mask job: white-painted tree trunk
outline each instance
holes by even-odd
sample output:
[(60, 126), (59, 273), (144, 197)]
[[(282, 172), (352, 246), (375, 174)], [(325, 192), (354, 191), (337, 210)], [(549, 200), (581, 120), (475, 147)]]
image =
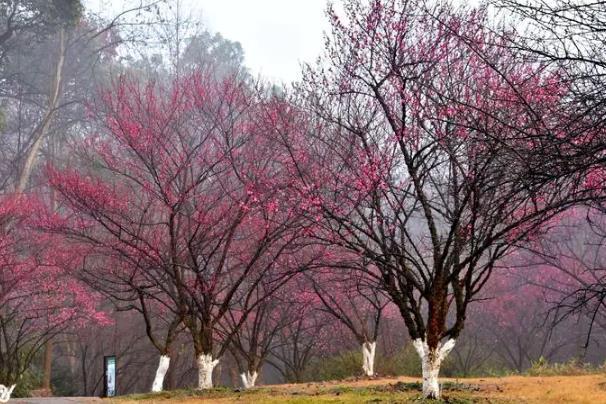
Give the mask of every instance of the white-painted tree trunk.
[(258, 376), (258, 373), (255, 371), (251, 373), (250, 371), (245, 371), (247, 372), (242, 372), (240, 375), (242, 383), (245, 389), (248, 389), (254, 387)]
[(374, 367), (376, 348), (376, 341), (371, 342), (364, 342), (362, 345), (363, 363), (362, 367), (365, 375), (370, 377), (374, 376)]
[(166, 374), (169, 368), (170, 362), (170, 357), (166, 355), (161, 355), (158, 366), (152, 386), (152, 392), (161, 392), (163, 389), (163, 385)]
[(213, 360), (212, 354), (202, 354), (197, 357), (198, 371), (198, 389), (209, 389), (213, 387), (212, 374), (214, 369), (219, 362), (219, 359)]
[(439, 381), (439, 373), (442, 362), (454, 347), (455, 343), (455, 339), (450, 339), (442, 345), (438, 343), (438, 347), (430, 350), (425, 340), (419, 339), (414, 339), (413, 344), (422, 361), (423, 389), (423, 396), (426, 398), (439, 399), (441, 396)]
[(10, 399), (10, 397), (16, 385), (12, 385), (10, 388), (0, 384), (0, 403), (7, 403)]

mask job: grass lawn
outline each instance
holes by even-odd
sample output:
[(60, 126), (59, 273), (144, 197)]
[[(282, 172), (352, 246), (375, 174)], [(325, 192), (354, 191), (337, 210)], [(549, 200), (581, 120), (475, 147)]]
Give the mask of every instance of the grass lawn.
[[(304, 404), (311, 403), (421, 403), (419, 379), (407, 377), (360, 380), (262, 386), (248, 391), (234, 391), (233, 389), (219, 388), (203, 392), (192, 390), (182, 390), (151, 394), (145, 394), (126, 396), (111, 400), (117, 404), (152, 403), (296, 403)], [(580, 376), (544, 376), (540, 377), (522, 376), (514, 376), (498, 378), (451, 379), (443, 379), (443, 402), (448, 403), (600, 403), (606, 404), (606, 373)]]

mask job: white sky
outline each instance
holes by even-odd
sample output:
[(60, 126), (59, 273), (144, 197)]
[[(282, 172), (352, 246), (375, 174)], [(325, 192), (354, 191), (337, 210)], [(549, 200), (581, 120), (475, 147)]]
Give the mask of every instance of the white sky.
[(202, 10), (202, 20), (210, 31), (219, 32), (228, 39), (241, 42), (245, 53), (245, 63), (254, 74), (258, 73), (271, 80), (289, 82), (300, 78), (300, 62), (313, 62), (322, 51), (323, 45), (323, 31), (328, 29), (328, 24), (324, 14), (327, 0), (185, 0), (189, 3)]

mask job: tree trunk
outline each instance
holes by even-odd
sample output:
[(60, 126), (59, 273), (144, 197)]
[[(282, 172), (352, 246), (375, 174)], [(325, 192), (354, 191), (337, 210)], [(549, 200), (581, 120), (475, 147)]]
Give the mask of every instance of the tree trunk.
[(362, 344), (363, 363), (362, 367), (364, 372), (366, 376), (371, 377), (375, 375), (374, 370), (374, 366), (376, 350), (376, 341), (370, 342), (367, 341)]
[(422, 362), (423, 388), (423, 397), (430, 399), (440, 399), (441, 395), (439, 380), (439, 373), (442, 362), (454, 347), (455, 343), (455, 339), (450, 339), (442, 346), (439, 342), (437, 348), (430, 348), (424, 340), (420, 339), (414, 339), (413, 344)]
[(15, 189), (16, 193), (23, 193), (27, 187), (34, 165), (37, 156), (48, 131), (51, 121), (57, 107), (62, 83), (62, 77), (63, 67), (65, 60), (66, 48), (65, 29), (61, 28), (58, 33), (59, 37), (59, 51), (56, 65), (54, 78), (51, 87), (47, 110), (42, 120), (32, 133), (32, 143), (26, 154), (24, 163), (19, 176)]
[(154, 392), (160, 392), (163, 390), (164, 380), (170, 364), (170, 357), (167, 355), (161, 355), (159, 361), (158, 367), (156, 372), (151, 391)]
[(43, 378), (42, 389), (45, 390), (45, 395), (51, 395), (51, 382), (52, 364), (53, 344), (52, 340), (48, 340), (45, 345), (44, 361), (43, 370)]
[(258, 372), (256, 371), (250, 372), (252, 371), (245, 371), (247, 372), (242, 372), (240, 375), (242, 383), (244, 388), (247, 389), (254, 387), (255, 387), (256, 380), (258, 376)]
[(229, 369), (229, 374), (230, 382), (232, 386), (237, 386), (240, 382), (239, 383), (240, 377), (240, 373), (238, 372), (238, 368), (235, 366), (230, 366)]
[(202, 390), (205, 389), (209, 389), (213, 387), (212, 375), (214, 369), (219, 362), (218, 358), (213, 361), (212, 354), (208, 353), (209, 354), (202, 354), (198, 355), (197, 359), (198, 371), (198, 389)]
[(10, 388), (0, 384), (0, 403), (7, 403), (10, 399), (10, 397), (16, 385), (12, 385)]

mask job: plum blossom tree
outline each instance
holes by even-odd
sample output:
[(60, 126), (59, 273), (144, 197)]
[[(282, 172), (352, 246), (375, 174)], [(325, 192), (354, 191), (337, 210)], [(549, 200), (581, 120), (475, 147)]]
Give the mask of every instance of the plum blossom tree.
[(526, 158), (534, 166), (533, 175), (541, 176), (568, 175), (572, 172), (581, 171), (591, 175), (604, 170), (606, 115), (605, 105), (606, 83), (605, 79), (606, 8), (602, 2), (567, 0), (544, 1), (540, 0), (490, 0), (489, 3), (505, 14), (507, 19), (518, 27), (525, 27), (518, 35), (507, 38), (508, 45), (520, 50), (524, 58), (560, 70), (569, 90), (557, 113), (559, 123), (557, 131), (543, 134), (541, 153), (528, 154)]
[(606, 278), (604, 272), (604, 212), (594, 208), (579, 207), (570, 215), (560, 220), (559, 225), (535, 243), (534, 248), (525, 254), (523, 259), (530, 268), (526, 277), (533, 286), (543, 291), (555, 326), (571, 318), (579, 319), (585, 334), (584, 349), (588, 349), (594, 329), (606, 329), (605, 307), (606, 299)]
[[(232, 339), (230, 350), (238, 365), (242, 386), (247, 389), (255, 386), (262, 368), (275, 345), (279, 332), (294, 321), (293, 310), (284, 310), (284, 304), (288, 308), (288, 303), (284, 296), (284, 292), (289, 290), (288, 285), (284, 285), (280, 291), (272, 293), (268, 298), (259, 299), (260, 303), (254, 309), (250, 311), (245, 322), (239, 328)], [(239, 321), (241, 311), (231, 310), (225, 318), (223, 323), (227, 333), (235, 328)], [(264, 290), (258, 290), (261, 295), (267, 294)], [(263, 284), (258, 287), (263, 288)], [(242, 311), (246, 311), (246, 307)]]
[(50, 247), (61, 243), (59, 239), (33, 231), (40, 207), (39, 201), (19, 195), (10, 196), (5, 195), (0, 202), (0, 362), (0, 383), (8, 385), (16, 384), (48, 340), (71, 329), (92, 323), (107, 324), (108, 320), (104, 314), (97, 310), (99, 295), (87, 289), (85, 285), (73, 278), (64, 264), (67, 257), (58, 250)]
[(170, 308), (170, 298), (163, 294), (163, 290), (154, 285), (141, 274), (142, 268), (123, 258), (114, 250), (101, 245), (79, 242), (79, 237), (72, 232), (65, 232), (54, 223), (49, 226), (45, 226), (45, 230), (59, 233), (63, 236), (67, 236), (69, 242), (65, 244), (65, 254), (80, 258), (71, 261), (71, 273), (91, 288), (110, 300), (117, 311), (133, 311), (139, 313), (145, 326), (145, 334), (152, 345), (158, 352), (160, 357), (156, 373), (151, 386), (151, 392), (158, 392), (163, 390), (164, 380), (170, 365), (172, 348), (179, 335), (183, 331), (182, 316)]
[[(259, 98), (264, 94), (234, 75), (218, 79), (211, 72), (199, 71), (176, 78), (171, 85), (141, 84), (123, 77), (104, 95), (101, 107), (105, 129), (75, 148), (90, 164), (88, 170), (49, 169), (50, 184), (58, 191), (67, 212), (50, 223), (47, 230), (64, 234), (71, 240), (105, 256), (109, 250), (120, 267), (106, 267), (98, 276), (111, 278), (131, 276), (134, 280), (129, 293), (143, 293), (140, 307), (149, 300), (155, 300), (157, 306), (169, 311), (173, 319), (180, 321), (191, 336), (198, 369), (198, 388), (212, 388), (212, 371), (251, 311), (264, 297), (256, 293), (262, 281), (268, 293), (280, 287), (298, 267), (287, 264), (290, 256), (303, 247), (299, 242), (305, 230), (301, 216), (289, 205), (288, 181), (279, 165), (273, 163), (275, 149), (270, 138), (262, 136), (264, 121), (252, 119), (257, 108), (265, 108)], [(229, 333), (221, 332), (220, 323), (229, 313), (246, 307)]]
[(306, 281), (300, 278), (290, 284), (288, 298), (282, 301), (279, 309), (283, 316), (291, 320), (278, 330), (277, 336), (271, 348), (271, 355), (266, 359), (267, 363), (277, 370), (286, 382), (298, 383), (305, 380), (305, 372), (313, 359), (324, 354), (333, 348), (334, 335), (331, 331), (332, 317), (319, 310), (321, 306), (315, 294), (306, 288)]
[(0, 385), (0, 402), (4, 403), (8, 402), (13, 391), (17, 385), (13, 385), (9, 387), (3, 386), (5, 385)]
[[(241, 383), (247, 389), (255, 386), (265, 364), (270, 364), (280, 371), (285, 378), (291, 375), (290, 370), (286, 370), (280, 365), (286, 365), (287, 361), (278, 365), (276, 361), (269, 361), (270, 356), (276, 357), (275, 350), (282, 348), (282, 353), (286, 353), (289, 331), (303, 314), (310, 315), (315, 311), (301, 311), (301, 307), (309, 303), (309, 297), (305, 290), (301, 288), (302, 273), (314, 268), (325, 256), (325, 247), (310, 244), (307, 235), (311, 230), (306, 226), (304, 231), (306, 235), (299, 240), (300, 247), (281, 256), (274, 264), (282, 269), (278, 274), (280, 280), (278, 283), (274, 273), (267, 273), (251, 292), (254, 297), (250, 299), (238, 299), (219, 324), (220, 339), (229, 338), (231, 342), (228, 348), (238, 367)], [(304, 362), (312, 358), (310, 354)], [(294, 204), (292, 208), (299, 212)], [(303, 371), (304, 366), (299, 369)]]
[(377, 341), (380, 325), (390, 301), (385, 295), (384, 291), (375, 284), (373, 279), (368, 279), (364, 272), (354, 273), (339, 273), (330, 268), (323, 268), (314, 271), (310, 279), (311, 286), (321, 303), (320, 310), (325, 312), (343, 324), (354, 336), (362, 348), (362, 369), (365, 375), (371, 377), (375, 375), (375, 360)]
[[(586, 197), (579, 176), (528, 177), (529, 167), (523, 156), (540, 149), (541, 134), (557, 129), (557, 117), (551, 113), (568, 90), (559, 79), (559, 73), (540, 64), (526, 64), (503, 39), (512, 33), (489, 28), (485, 9), (455, 9), (446, 3), (430, 7), (422, 1), (344, 1), (344, 18), (331, 8), (327, 11), (333, 29), (326, 42), (326, 51), (316, 68), (309, 67), (295, 97), (300, 109), (310, 113), (306, 146), (292, 149), (306, 156), (295, 163), (300, 180), (299, 191), (308, 217), (317, 219), (316, 238), (341, 247), (369, 261), (378, 272), (368, 271), (398, 308), (422, 361), (424, 397), (440, 398), (438, 375), (441, 363), (454, 346), (465, 322), (467, 307), (487, 281), (499, 259), (540, 230), (542, 226), (576, 201)], [(346, 261), (341, 266), (360, 270)]]
[[(232, 335), (230, 350), (238, 365), (242, 383), (245, 388), (254, 387), (263, 367), (271, 354), (288, 340), (285, 336), (290, 334), (289, 330), (297, 321), (298, 316), (307, 323), (310, 319), (303, 319), (302, 315), (315, 315), (316, 304), (313, 305), (314, 310), (301, 312), (301, 307), (310, 303), (308, 291), (301, 285), (307, 285), (300, 273), (311, 270), (325, 257), (326, 249), (322, 246), (306, 243), (304, 247), (281, 258), (277, 263), (288, 275), (277, 289), (274, 285), (276, 280), (269, 275), (256, 286), (252, 307), (247, 306), (248, 300), (237, 302), (224, 318), (220, 325), (223, 335)], [(302, 372), (307, 362), (303, 360), (304, 365), (300, 368)], [(312, 229), (306, 228), (307, 234)], [(242, 322), (243, 317), (247, 318)]]

